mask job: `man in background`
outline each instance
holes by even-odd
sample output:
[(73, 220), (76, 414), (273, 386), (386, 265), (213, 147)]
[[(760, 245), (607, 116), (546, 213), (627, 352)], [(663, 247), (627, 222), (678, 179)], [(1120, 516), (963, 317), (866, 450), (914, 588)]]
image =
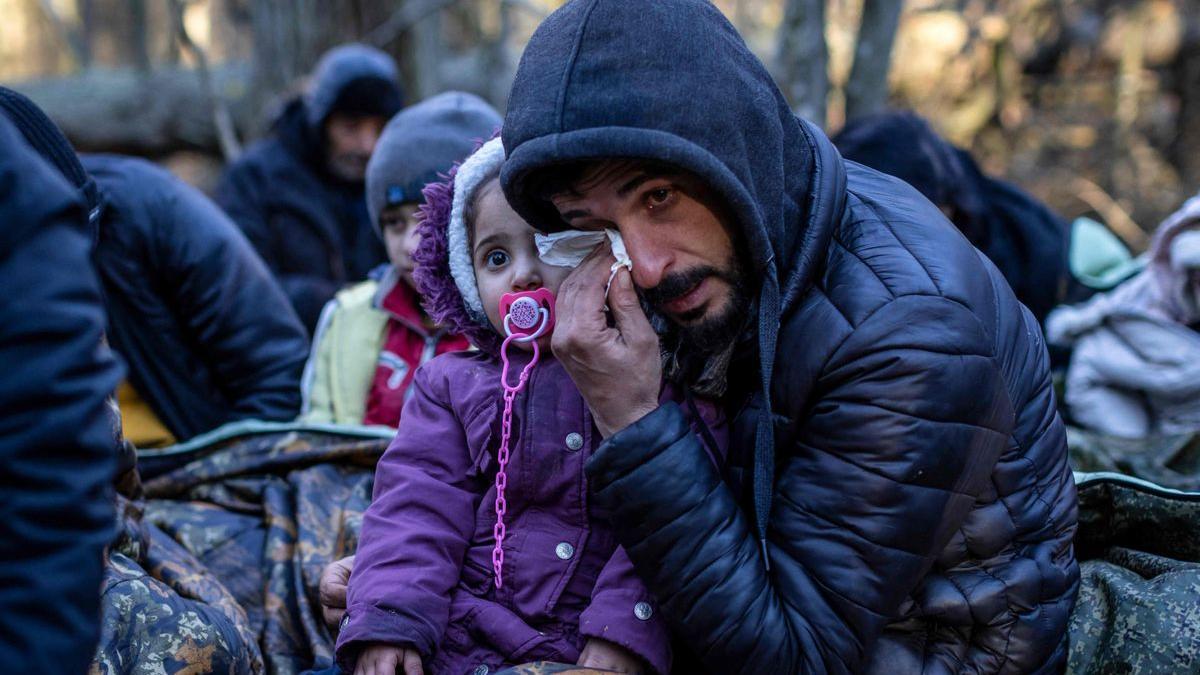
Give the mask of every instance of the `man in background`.
[(322, 307), (343, 285), (364, 279), (372, 268), (386, 261), (385, 251), (370, 223), (364, 197), (364, 180), (367, 163), (385, 124), (404, 104), (395, 61), (380, 50), (352, 43), (332, 49), (320, 58), (306, 92), (290, 101), (273, 124), (271, 136), (251, 146), (241, 158), (229, 167), (216, 190), (216, 201), (232, 217), (270, 267), (308, 330), (314, 330)]

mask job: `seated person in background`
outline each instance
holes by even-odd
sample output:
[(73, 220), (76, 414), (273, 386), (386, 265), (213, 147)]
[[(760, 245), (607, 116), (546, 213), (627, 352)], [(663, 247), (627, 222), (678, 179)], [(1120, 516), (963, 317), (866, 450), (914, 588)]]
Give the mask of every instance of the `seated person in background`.
[(322, 307), (342, 286), (365, 279), (369, 271), (386, 260), (384, 250), (372, 232), (363, 196), (365, 168), (385, 123), (402, 107), (403, 96), (395, 63), (389, 55), (365, 45), (350, 44), (334, 48), (320, 58), (306, 93), (290, 100), (272, 126), (272, 135), (253, 145), (228, 168), (216, 190), (215, 199), (244, 232), (276, 276), (307, 329), (313, 331)]
[(383, 239), (390, 261), (379, 281), (369, 280), (339, 292), (324, 309), (314, 336), (312, 353), (305, 371), (302, 421), (397, 426), (415, 368), (439, 354), (469, 348), (466, 339), (432, 322), (424, 311), (414, 286), (412, 253), (418, 244), (416, 213), (424, 200), (421, 189), (467, 156), (483, 140), (492, 136), (502, 123), (499, 114), (483, 100), (471, 94), (448, 92), (407, 108), (388, 123), (368, 166), (366, 181), (369, 212), (377, 234)]
[(925, 120), (909, 112), (887, 112), (852, 121), (832, 139), (843, 157), (904, 180), (937, 205), (968, 239), (998, 267), (1020, 301), (1031, 310), (1039, 322), (1069, 295), (1078, 297), (1068, 265), (1069, 224), (1016, 186), (984, 175), (970, 154), (939, 137)]
[(1092, 431), (1129, 438), (1200, 432), (1200, 328), (1200, 196), (1196, 196), (1161, 224), (1152, 242), (1147, 267), (1120, 286), (1081, 305), (1056, 309), (1046, 320), (1047, 337), (1052, 343), (1074, 347), (1066, 379), (1065, 402), (1072, 421)]
[(231, 421), (241, 419), (294, 420), (300, 405), (299, 382), (308, 345), (304, 330), (276, 281), (233, 223), (204, 195), (156, 166), (142, 160), (113, 156), (88, 156), (81, 162), (60, 130), (30, 101), (16, 92), (0, 89), (0, 108), (26, 136), (32, 146), (86, 197), (92, 217), (93, 260), (104, 292), (108, 341), (129, 367), (128, 379), (118, 390), (127, 439), (142, 447), (182, 441)]
[[(446, 354), (419, 368), (397, 436), (377, 465), (373, 502), (366, 513), (336, 651), (339, 668), (362, 675), (482, 672), (527, 661), (546, 660), (632, 672), (670, 673), (671, 655), (667, 627), (600, 509), (591, 503), (583, 467), (602, 441), (585, 402), (549, 346), (554, 296), (570, 269), (540, 260), (533, 229), (511, 210), (498, 184), (504, 149), (498, 137), (481, 147), (447, 182), (430, 184), (422, 216), (417, 281), (435, 319), (470, 337), (479, 351)], [(711, 404), (690, 399), (693, 430), (711, 440), (708, 457), (715, 459), (724, 449), (724, 428)], [(609, 300), (618, 324), (639, 303), (626, 269), (617, 267)], [(509, 293), (532, 293), (515, 301)]]

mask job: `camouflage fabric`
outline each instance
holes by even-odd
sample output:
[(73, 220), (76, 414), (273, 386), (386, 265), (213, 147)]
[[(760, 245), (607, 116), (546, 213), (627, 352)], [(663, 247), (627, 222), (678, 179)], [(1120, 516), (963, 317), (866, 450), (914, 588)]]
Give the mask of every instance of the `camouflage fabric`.
[(1081, 567), (1081, 589), (1070, 624), (1069, 673), (1136, 673), (1143, 674), (1200, 672), (1200, 536), (1200, 493), (1178, 491), (1116, 474), (1077, 474), (1080, 510), (1079, 529), (1075, 544)]
[(105, 586), (102, 642), (92, 669), (93, 673), (295, 673), (331, 665), (333, 640), (320, 618), (316, 587), (324, 565), (354, 551), (363, 512), (369, 503), (374, 465), (390, 440), (391, 432), (357, 428), (239, 423), (173, 448), (144, 453), (172, 469), (141, 485), (123, 487), (121, 533), (111, 549)]
[(546, 662), (534, 662), (536, 663), (525, 664), (497, 671), (494, 675), (595, 675), (618, 672), (606, 669), (583, 668), (576, 665)]
[(1190, 435), (1140, 439), (1127, 439), (1096, 434), (1071, 427), (1068, 431), (1068, 443), (1071, 465), (1078, 472), (1114, 472), (1148, 480), (1161, 486), (1190, 491), (1200, 491), (1200, 435)]

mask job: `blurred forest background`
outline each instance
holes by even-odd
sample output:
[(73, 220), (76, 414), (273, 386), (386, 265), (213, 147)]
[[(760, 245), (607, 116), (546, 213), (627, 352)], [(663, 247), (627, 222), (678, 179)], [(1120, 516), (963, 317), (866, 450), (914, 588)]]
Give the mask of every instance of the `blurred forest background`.
[[(1039, 196), (1064, 216), (1097, 215), (1139, 250), (1148, 231), (1200, 188), (1200, 0), (715, 0), (773, 72), (795, 109), (834, 132), (849, 119), (891, 106), (914, 109), (954, 142), (971, 149), (988, 171), (1005, 176)], [(513, 72), (528, 36), (560, 0), (0, 0), (0, 81), (31, 96), (51, 114), (81, 151), (119, 151), (152, 157), (202, 188), (210, 188), (223, 162), (264, 131), (280, 102), (303, 85), (302, 78), (326, 48), (352, 39), (380, 46), (400, 61), (410, 102), (450, 88), (477, 92), (503, 108)]]

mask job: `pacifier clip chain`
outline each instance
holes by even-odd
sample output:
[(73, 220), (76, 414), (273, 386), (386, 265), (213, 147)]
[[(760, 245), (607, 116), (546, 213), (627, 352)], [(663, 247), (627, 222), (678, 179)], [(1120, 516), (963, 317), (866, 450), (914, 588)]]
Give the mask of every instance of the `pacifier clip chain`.
[(496, 493), (495, 505), (496, 517), (494, 532), (495, 544), (492, 555), (496, 588), (502, 588), (502, 575), (504, 559), (503, 543), (506, 533), (504, 519), (507, 509), (505, 494), (507, 483), (506, 469), (510, 453), (509, 445), (511, 436), (513, 407), (514, 400), (526, 384), (539, 357), (539, 349), (536, 342), (532, 342), (533, 348), (533, 356), (529, 363), (523, 368), (515, 385), (510, 385), (508, 381), (509, 362), (507, 349), (515, 337), (510, 335), (503, 343), (501, 348), (503, 397), (504, 405), (502, 416), (501, 442), (497, 454), (499, 468), (495, 479)]
[[(496, 496), (495, 501), (496, 521), (493, 531), (495, 543), (492, 555), (496, 589), (502, 588), (504, 555), (503, 544), (506, 534), (504, 519), (507, 511), (506, 493), (507, 481), (506, 469), (510, 458), (510, 445), (512, 428), (513, 406), (516, 398), (526, 385), (540, 356), (540, 349), (536, 340), (553, 328), (553, 295), (545, 288), (537, 291), (506, 294), (501, 301), (501, 309), (504, 316), (503, 327), (507, 336), (499, 349), (502, 365), (501, 380), (504, 404), (501, 422), (501, 440), (497, 455), (498, 471), (495, 478)], [(528, 342), (532, 347), (532, 358), (522, 369), (515, 384), (509, 384), (509, 374), (510, 362), (507, 350), (513, 342)]]

